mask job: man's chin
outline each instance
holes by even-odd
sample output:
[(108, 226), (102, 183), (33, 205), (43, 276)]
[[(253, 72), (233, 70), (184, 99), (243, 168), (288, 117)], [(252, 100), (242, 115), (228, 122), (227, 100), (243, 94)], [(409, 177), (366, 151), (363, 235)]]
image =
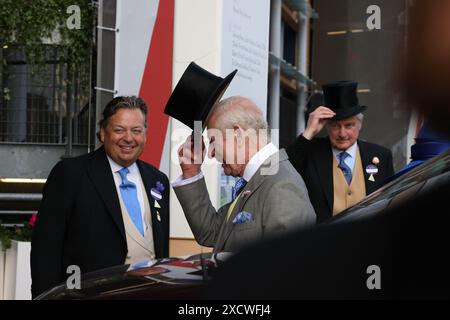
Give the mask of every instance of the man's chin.
[(136, 161), (138, 157), (134, 156), (124, 155), (120, 158), (120, 164), (127, 167), (131, 165)]
[(343, 151), (347, 150), (351, 145), (348, 143), (340, 143), (342, 144), (337, 143), (335, 147), (340, 150)]

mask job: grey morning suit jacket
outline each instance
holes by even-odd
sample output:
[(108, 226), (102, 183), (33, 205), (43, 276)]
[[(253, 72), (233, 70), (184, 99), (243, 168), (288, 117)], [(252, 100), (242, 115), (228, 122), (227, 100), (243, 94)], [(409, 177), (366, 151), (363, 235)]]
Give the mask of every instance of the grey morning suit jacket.
[[(250, 180), (243, 190), (228, 220), (226, 216), (231, 203), (226, 204), (217, 211), (212, 206), (206, 186), (204, 178), (190, 184), (174, 188), (196, 240), (199, 244), (210, 247), (214, 247), (214, 252), (224, 251), (235, 252), (250, 244), (300, 228), (315, 225), (316, 215), (309, 199), (307, 190), (302, 178), (288, 160), (287, 152), (283, 149), (267, 159)], [(252, 220), (248, 222), (239, 224), (233, 223), (234, 218), (242, 211), (252, 214)]]

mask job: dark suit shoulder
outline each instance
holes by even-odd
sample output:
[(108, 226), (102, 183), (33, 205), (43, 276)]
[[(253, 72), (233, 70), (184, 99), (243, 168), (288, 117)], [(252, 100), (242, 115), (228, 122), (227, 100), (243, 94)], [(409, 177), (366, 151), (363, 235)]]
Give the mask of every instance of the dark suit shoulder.
[(316, 137), (311, 140), (307, 140), (306, 138), (303, 138), (305, 147), (302, 151), (306, 153), (304, 154), (308, 156), (306, 157), (310, 157), (311, 156), (306, 154), (315, 153), (313, 154), (320, 153), (330, 150), (331, 145), (328, 137)]
[(311, 140), (311, 145), (314, 147), (330, 147), (330, 141), (328, 137), (316, 137)]
[[(378, 157), (380, 162), (379, 167), (383, 169), (379, 172), (379, 176), (382, 178), (381, 182), (388, 177), (392, 176), (394, 174), (393, 157), (391, 150), (379, 145), (373, 143), (357, 140), (360, 147), (362, 160), (366, 163), (368, 162), (372, 162), (373, 157)], [(376, 187), (381, 187), (382, 185), (377, 184)], [(376, 190), (374, 188), (372, 191)]]
[(89, 161), (90, 157), (88, 153), (84, 155), (72, 158), (67, 158), (63, 159), (56, 163), (56, 164), (52, 169), (50, 173), (50, 176), (55, 173), (59, 176), (61, 176), (63, 172), (65, 176), (69, 175), (71, 176), (75, 176), (79, 175), (82, 170), (86, 165)]
[(296, 158), (302, 158), (305, 152), (307, 152), (310, 150), (316, 150), (317, 148), (321, 148), (329, 146), (329, 139), (326, 137), (317, 137), (310, 140), (306, 139), (301, 133), (289, 146), (286, 147), (286, 151), (289, 157), (295, 161), (300, 159)]
[(51, 171), (55, 170), (59, 172), (63, 171), (67, 171), (66, 175), (81, 177), (83, 172), (85, 172), (95, 159), (104, 158), (106, 161), (106, 156), (103, 147), (92, 152), (75, 157), (70, 158), (66, 158), (59, 161)]
[(364, 148), (372, 153), (376, 153), (384, 155), (392, 154), (391, 150), (387, 148), (377, 144), (365, 141), (359, 140), (358, 139), (358, 144), (361, 146), (366, 147)]
[(137, 161), (139, 161), (139, 165), (146, 170), (150, 171), (153, 175), (159, 179), (163, 180), (163, 181), (168, 183), (169, 180), (166, 174), (158, 169), (152, 165), (144, 161), (140, 160)]
[(66, 158), (60, 161), (61, 162), (65, 165), (69, 167), (82, 167), (88, 164), (92, 158), (93, 156), (93, 152), (90, 153), (81, 155), (76, 157), (70, 158)]

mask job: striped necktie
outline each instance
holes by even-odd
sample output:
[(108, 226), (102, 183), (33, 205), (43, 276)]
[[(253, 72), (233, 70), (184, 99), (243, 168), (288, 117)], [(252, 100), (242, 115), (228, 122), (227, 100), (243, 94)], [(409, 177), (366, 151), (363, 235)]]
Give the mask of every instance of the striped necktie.
[(350, 185), (352, 178), (352, 172), (350, 168), (344, 161), (346, 158), (350, 156), (346, 151), (339, 153), (339, 167), (342, 171), (346, 180), (348, 185)]
[(243, 178), (242, 177), (238, 179), (233, 189), (232, 196), (232, 200), (234, 201), (239, 194), (243, 189), (247, 183), (247, 181)]

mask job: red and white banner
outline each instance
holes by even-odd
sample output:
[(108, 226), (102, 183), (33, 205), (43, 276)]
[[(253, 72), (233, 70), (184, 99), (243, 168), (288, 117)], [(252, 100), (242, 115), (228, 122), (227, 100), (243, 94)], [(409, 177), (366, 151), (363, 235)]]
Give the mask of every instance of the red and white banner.
[[(148, 118), (147, 143), (141, 158), (168, 173), (169, 153), (168, 149), (170, 141), (167, 137), (169, 118), (163, 112), (166, 103), (171, 93), (172, 83), (173, 28), (174, 18), (174, 0), (135, 0), (131, 1), (117, 0), (116, 21), (116, 26), (119, 30), (116, 34), (115, 57), (115, 85), (116, 95), (134, 95), (139, 96), (145, 100), (149, 108)], [(167, 151), (164, 150), (165, 144)]]

